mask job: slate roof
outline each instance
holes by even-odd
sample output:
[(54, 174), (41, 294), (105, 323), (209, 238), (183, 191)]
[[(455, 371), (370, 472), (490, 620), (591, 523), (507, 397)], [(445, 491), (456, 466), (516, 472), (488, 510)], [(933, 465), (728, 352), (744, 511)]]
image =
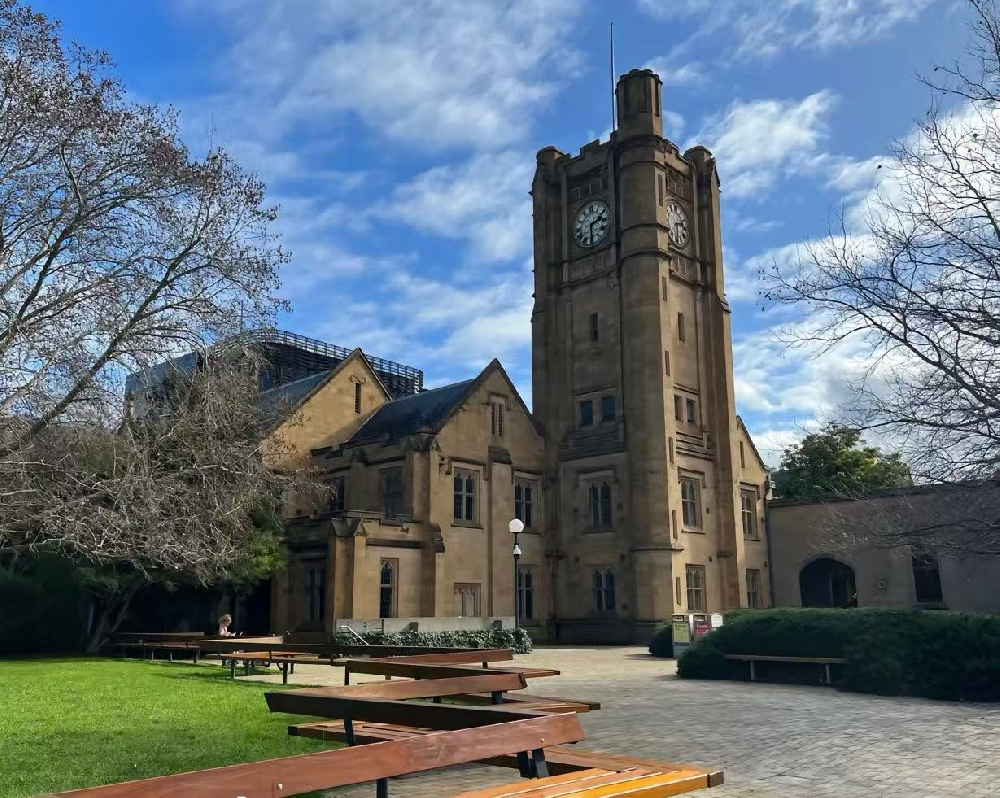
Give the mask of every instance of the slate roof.
[(352, 444), (366, 443), (384, 439), (390, 440), (425, 431), (435, 430), (461, 401), (476, 380), (470, 379), (395, 400), (382, 405), (354, 434), (347, 443)]
[(316, 373), (292, 382), (271, 389), (258, 394), (256, 401), (265, 413), (277, 418), (296, 406), (334, 370), (330, 369)]

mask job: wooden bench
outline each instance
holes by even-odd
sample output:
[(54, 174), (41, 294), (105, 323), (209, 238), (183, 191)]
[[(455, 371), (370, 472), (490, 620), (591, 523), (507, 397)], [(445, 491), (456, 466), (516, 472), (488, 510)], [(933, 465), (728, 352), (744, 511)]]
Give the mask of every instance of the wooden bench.
[[(458, 664), (440, 665), (421, 662), (404, 661), (396, 659), (351, 659), (342, 661), (345, 668), (344, 684), (349, 686), (351, 673), (374, 675), (394, 676), (415, 679), (428, 679), (469, 676), (488, 668), (485, 661), (482, 667)], [(521, 673), (528, 679), (559, 675), (560, 671), (552, 669), (504, 665), (498, 668), (489, 670)]]
[(200, 645), (197, 641), (187, 641), (149, 640), (142, 638), (134, 640), (123, 640), (116, 642), (115, 646), (121, 650), (124, 658), (126, 649), (140, 649), (140, 658), (145, 659), (146, 653), (149, 652), (149, 659), (155, 659), (156, 650), (167, 651), (168, 660), (172, 662), (174, 651), (186, 651), (192, 653), (195, 664), (197, 664), (201, 652)]
[(823, 665), (824, 669), (824, 675), (823, 684), (832, 685), (830, 665), (843, 665), (847, 660), (843, 658), (811, 657), (794, 657), (762, 655), (729, 654), (724, 656), (726, 660), (745, 661), (749, 663), (751, 681), (756, 681), (755, 662), (803, 663), (813, 663)]
[[(583, 739), (583, 731), (576, 716), (567, 714), (505, 718), (497, 712), (490, 722), (471, 727), (434, 731), (422, 736), (185, 773), (69, 791), (58, 794), (91, 798), (120, 798), (191, 795), (200, 798), (274, 798), (374, 781), (378, 798), (388, 798), (388, 778), (473, 762), (502, 755), (516, 755), (525, 772), (542, 777), (548, 776), (543, 748), (550, 744), (567, 744)], [(429, 705), (441, 710), (445, 706)]]
[(600, 768), (574, 771), (567, 774), (547, 777), (527, 783), (514, 784), (463, 793), (456, 798), (550, 798), (554, 796), (574, 796), (578, 798), (598, 798), (617, 795), (640, 796), (644, 798), (661, 798), (717, 785), (711, 783), (711, 775), (700, 769), (676, 769), (661, 767), (632, 767), (622, 770), (611, 770)]
[[(600, 704), (534, 697), (519, 692), (503, 693), (501, 702), (485, 708), (486, 714), (467, 714), (472, 707), (446, 705), (435, 708), (446, 717), (435, 717), (428, 705), (406, 702), (398, 699), (449, 695), (464, 698), (474, 694), (464, 692), (475, 686), (488, 688), (492, 702), (497, 700), (494, 689), (519, 686), (514, 682), (501, 682), (499, 673), (487, 674), (408, 682), (373, 683), (339, 688), (310, 688), (288, 692), (266, 694), (268, 705), (273, 710), (325, 716), (329, 719), (320, 722), (292, 724), (288, 728), (289, 734), (345, 743), (353, 746), (407, 740), (433, 734), (440, 723), (475, 723), (492, 713), (503, 718), (508, 711), (542, 713), (585, 711)], [(560, 793), (544, 791), (572, 781), (574, 792), (584, 788), (571, 777), (574, 773), (598, 769), (605, 778), (586, 787), (604, 788), (602, 795), (617, 795), (636, 790), (643, 795), (672, 795), (722, 784), (722, 773), (686, 766), (590, 752), (554, 743), (544, 749), (545, 771), (552, 776), (568, 775), (566, 779), (525, 782), (501, 788), (497, 795), (524, 795), (546, 796)], [(510, 753), (478, 760), (483, 764), (517, 769), (525, 776), (524, 758)]]
[(267, 667), (271, 664), (277, 665), (282, 675), (282, 683), (287, 685), (289, 672), (294, 673), (294, 665), (299, 664), (339, 665), (341, 661), (335, 657), (320, 657), (310, 653), (282, 652), (278, 653), (252, 652), (232, 652), (220, 655), (224, 667), (228, 661), (231, 677), (235, 677), (236, 673), (237, 662), (242, 661), (244, 666), (244, 675), (250, 675), (255, 664)]

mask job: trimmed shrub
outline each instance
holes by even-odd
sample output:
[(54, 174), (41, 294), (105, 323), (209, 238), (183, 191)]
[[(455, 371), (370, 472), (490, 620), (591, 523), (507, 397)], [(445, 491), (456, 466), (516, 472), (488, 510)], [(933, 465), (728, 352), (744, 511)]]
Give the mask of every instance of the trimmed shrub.
[[(492, 628), (481, 630), (462, 630), (443, 632), (407, 632), (391, 633), (373, 632), (361, 633), (361, 637), (368, 643), (374, 645), (466, 648), (479, 649), (510, 649), (517, 653), (530, 653), (532, 649), (532, 640), (524, 629), (498, 629)], [(349, 645), (358, 641), (351, 633), (339, 632), (332, 637), (335, 643)]]
[(649, 652), (654, 656), (668, 658), (673, 657), (672, 624), (668, 622), (661, 625), (656, 629), (649, 643)]
[(837, 670), (839, 686), (851, 691), (889, 695), (909, 695), (951, 700), (1000, 701), (1000, 617), (916, 610), (850, 609), (782, 609), (741, 612), (726, 618), (725, 626), (696, 641), (678, 662), (678, 675), (684, 678), (745, 678), (746, 664), (723, 659), (725, 654), (753, 654), (786, 656), (846, 658), (846, 664)]

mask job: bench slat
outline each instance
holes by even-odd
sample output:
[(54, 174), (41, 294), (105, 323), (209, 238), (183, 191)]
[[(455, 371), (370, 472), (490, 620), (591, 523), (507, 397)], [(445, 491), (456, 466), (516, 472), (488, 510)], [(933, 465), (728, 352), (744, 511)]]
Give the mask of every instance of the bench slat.
[(728, 654), (723, 657), (728, 660), (745, 661), (762, 661), (775, 662), (798, 663), (839, 664), (846, 664), (846, 659), (842, 658), (812, 657), (788, 657), (782, 656), (760, 655)]
[(248, 798), (271, 798), (275, 794), (292, 795), (420, 772), (516, 752), (538, 749), (551, 742), (568, 743), (584, 739), (582, 728), (574, 715), (551, 715), (452, 731), (436, 732), (419, 737), (204, 770), (59, 793), (84, 798), (171, 798), (196, 795), (200, 798), (232, 798), (235, 794)]
[(528, 684), (521, 673), (487, 672), (483, 675), (477, 674), (463, 677), (412, 681), (397, 681), (365, 683), (342, 687), (307, 688), (285, 692), (284, 695), (321, 696), (352, 698), (382, 698), (399, 700), (457, 696), (465, 693), (486, 692), (504, 692), (524, 689)]
[(481, 726), (540, 716), (546, 714), (526, 709), (514, 709), (507, 706), (469, 706), (411, 701), (380, 700), (326, 695), (302, 695), (297, 691), (265, 692), (265, 698), (269, 711), (335, 719), (349, 717), (355, 721), (371, 721), (448, 730)]

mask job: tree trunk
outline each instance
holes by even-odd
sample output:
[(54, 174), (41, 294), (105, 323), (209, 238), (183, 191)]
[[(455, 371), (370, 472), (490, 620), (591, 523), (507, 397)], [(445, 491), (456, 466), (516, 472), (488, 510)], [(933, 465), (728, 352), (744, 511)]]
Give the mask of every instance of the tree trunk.
[(133, 599), (142, 586), (137, 584), (127, 589), (124, 593), (113, 594), (105, 600), (99, 614), (97, 623), (90, 632), (86, 648), (86, 654), (97, 654), (104, 645), (117, 630), (124, 619)]

